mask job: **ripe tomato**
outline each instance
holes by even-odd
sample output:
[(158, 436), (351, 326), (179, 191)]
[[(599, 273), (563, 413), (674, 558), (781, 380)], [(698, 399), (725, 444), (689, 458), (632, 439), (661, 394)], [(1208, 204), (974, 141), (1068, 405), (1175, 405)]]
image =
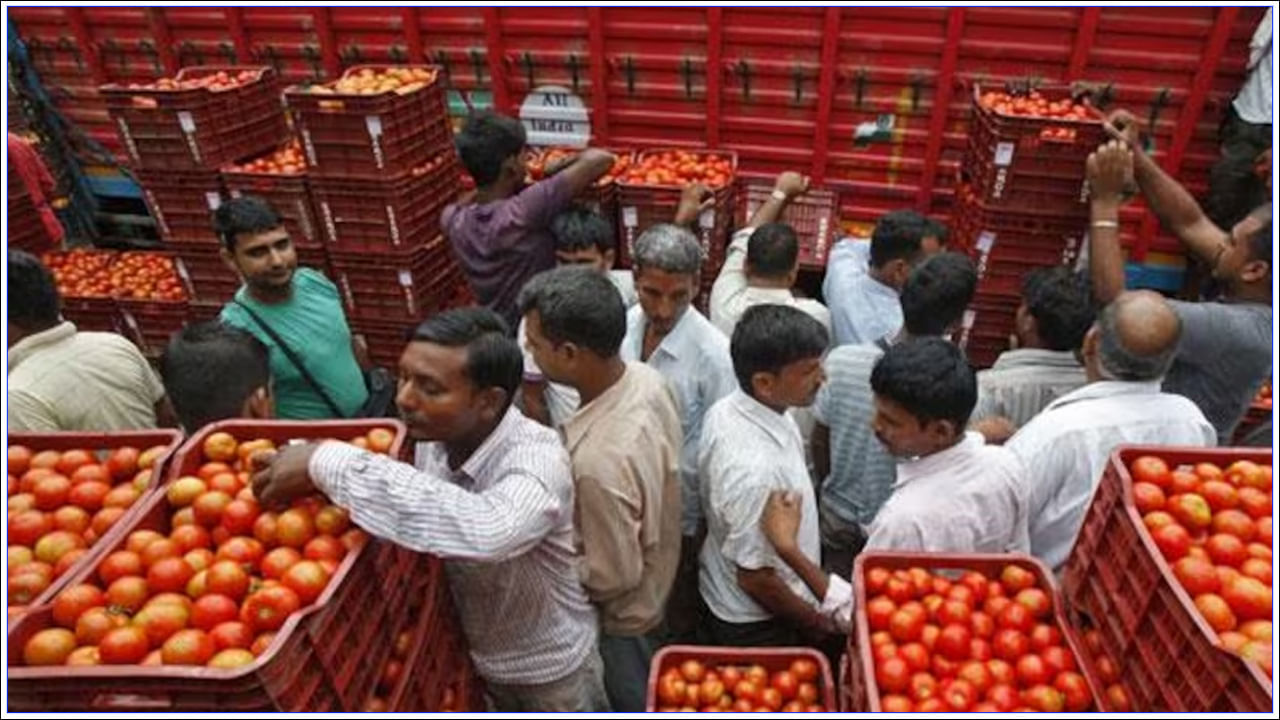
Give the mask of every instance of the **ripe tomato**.
[(1170, 475), (1170, 483), (1167, 489), (1170, 495), (1174, 495), (1188, 493), (1198, 493), (1201, 483), (1201, 478), (1194, 473), (1181, 470), (1174, 470)]
[(350, 527), (350, 521), (348, 512), (340, 507), (330, 505), (321, 509), (314, 518), (315, 531), (321, 535), (326, 535), (338, 537)]
[(875, 674), (877, 685), (881, 692), (894, 693), (901, 693), (908, 689), (911, 674), (910, 669), (905, 660), (895, 657), (887, 660), (877, 666)]
[(29, 469), (32, 457), (32, 451), (23, 445), (9, 445), (7, 452), (8, 456), (8, 462), (7, 466), (8, 474), (16, 476), (21, 476)]
[(208, 528), (212, 528), (221, 524), (222, 515), (226, 508), (232, 501), (232, 497), (225, 492), (210, 490), (198, 496), (192, 504), (193, 513), (197, 523)]
[(152, 592), (182, 592), (196, 572), (182, 557), (172, 557), (159, 560), (150, 566), (146, 574), (148, 588)]
[(1167, 561), (1172, 562), (1186, 556), (1190, 549), (1192, 540), (1190, 535), (1185, 528), (1177, 524), (1167, 524), (1151, 532), (1152, 538), (1158, 548)]
[(910, 699), (902, 695), (894, 694), (889, 695), (882, 695), (880, 699), (880, 707), (881, 711), (889, 713), (904, 713), (913, 711), (914, 705)]
[(1272, 615), (1272, 589), (1252, 577), (1240, 576), (1232, 582), (1224, 584), (1221, 593), (1222, 598), (1240, 620), (1269, 620)]
[(251, 577), (237, 561), (224, 559), (215, 562), (206, 570), (205, 583), (205, 592), (212, 593), (225, 596), (236, 602), (245, 597), (251, 583)]
[(187, 627), (191, 613), (185, 606), (177, 603), (149, 603), (132, 618), (131, 624), (142, 629), (152, 647), (158, 646), (176, 632)]
[(23, 659), (25, 664), (29, 666), (42, 666), (63, 665), (68, 657), (76, 648), (75, 635), (65, 628), (48, 628), (35, 633), (25, 644), (23, 650)]
[(129, 612), (134, 612), (140, 609), (147, 600), (149, 593), (145, 578), (136, 576), (126, 576), (115, 579), (108, 587), (106, 594), (108, 605), (120, 607)]
[(883, 591), (887, 582), (891, 576), (887, 569), (879, 567), (867, 569), (865, 576), (866, 591), (869, 595), (873, 596), (877, 595)]
[(337, 538), (327, 535), (318, 535), (308, 542), (303, 549), (303, 557), (310, 560), (326, 560), (341, 561), (347, 550)]
[(1168, 466), (1162, 459), (1152, 456), (1141, 456), (1133, 461), (1130, 465), (1130, 474), (1135, 482), (1150, 483), (1167, 490), (1171, 481)]
[(869, 626), (874, 631), (885, 631), (889, 629), (891, 618), (897, 609), (896, 603), (884, 596), (874, 598), (868, 602), (866, 609)]
[(115, 487), (104, 496), (102, 503), (104, 508), (112, 507), (127, 508), (131, 507), (138, 499), (142, 494), (137, 488), (130, 484), (122, 484)]
[(113, 611), (103, 607), (92, 607), (82, 613), (77, 619), (75, 625), (75, 635), (78, 645), (96, 646), (109, 631), (128, 624), (129, 619), (125, 614)]
[(172, 558), (180, 558), (184, 551), (175, 541), (162, 537), (148, 544), (138, 553), (145, 568), (149, 568), (162, 560)]
[(1240, 571), (1242, 575), (1256, 579), (1264, 585), (1270, 587), (1272, 584), (1272, 566), (1271, 562), (1257, 558), (1251, 557), (1243, 562), (1240, 566)]
[(996, 705), (1000, 712), (1010, 712), (1020, 704), (1020, 698), (1016, 689), (1010, 683), (1000, 683), (991, 687), (986, 695), (986, 699)]
[[(304, 560), (294, 564), (282, 576), (281, 581), (285, 586), (294, 591), (303, 605), (308, 605), (314, 602), (323, 592), (329, 580), (328, 573), (315, 561)], [(689, 674), (685, 672), (686, 682), (692, 682), (689, 678)], [(705, 675), (704, 668), (700, 676)]]
[(276, 632), (264, 632), (256, 636), (250, 650), (255, 657), (259, 656), (266, 652), (274, 641)]
[(215, 554), (219, 560), (230, 560), (247, 567), (255, 567), (260, 563), (265, 553), (262, 543), (252, 538), (238, 536), (231, 538), (219, 547)]
[(59, 593), (54, 600), (52, 614), (54, 622), (65, 628), (75, 628), (79, 617), (91, 608), (99, 608), (106, 605), (106, 596), (97, 586), (83, 583), (68, 588)]
[(234, 535), (247, 535), (251, 534), (260, 512), (258, 505), (255, 501), (233, 500), (223, 509), (221, 525)]
[(899, 609), (890, 617), (889, 630), (892, 637), (899, 642), (912, 642), (920, 639), (926, 618), (924, 614), (912, 612), (907, 610)]
[(957, 671), (956, 679), (962, 679), (971, 685), (980, 697), (985, 695), (994, 682), (992, 674), (984, 662), (975, 660), (971, 660), (962, 663)]
[(51, 475), (35, 482), (32, 492), (35, 497), (35, 504), (38, 509), (46, 511), (53, 511), (66, 503), (71, 487), (71, 483), (69, 479), (61, 475)]
[(1016, 630), (1022, 633), (1028, 633), (1033, 629), (1036, 618), (1028, 606), (1020, 602), (1013, 602), (1004, 608), (996, 618), (996, 623), (999, 628)]
[(908, 693), (909, 697), (914, 701), (918, 703), (937, 695), (939, 691), (939, 684), (932, 674), (925, 672), (918, 672), (911, 675), (909, 680)]
[(87, 511), (96, 513), (102, 508), (104, 500), (111, 490), (111, 486), (102, 482), (83, 482), (72, 487), (67, 496), (67, 501)]
[(994, 655), (998, 658), (1011, 662), (1015, 662), (1030, 650), (1030, 641), (1026, 635), (1016, 629), (1006, 628), (997, 631), (992, 642)]
[[(1217, 511), (1212, 518), (1212, 529), (1213, 533), (1234, 535), (1246, 543), (1252, 540), (1258, 529), (1254, 520), (1242, 511), (1234, 509)], [(1270, 518), (1263, 518), (1258, 521), (1265, 519), (1269, 524)]]
[(978, 696), (977, 692), (973, 685), (964, 679), (956, 679), (943, 689), (943, 700), (949, 710), (957, 712), (967, 712), (977, 702)]
[(52, 516), (41, 511), (32, 509), (20, 512), (15, 515), (11, 514), (8, 521), (8, 534), (9, 543), (17, 545), (32, 546), (43, 536), (54, 531), (54, 522)]
[(101, 661), (105, 664), (136, 664), (142, 661), (149, 651), (150, 647), (147, 635), (142, 628), (136, 625), (130, 625), (110, 630), (102, 639), (98, 646)]
[(1271, 498), (1270, 494), (1253, 487), (1238, 488), (1238, 495), (1241, 509), (1252, 518), (1256, 519), (1271, 516)]
[(1071, 712), (1081, 712), (1087, 710), (1092, 704), (1092, 696), (1087, 682), (1081, 674), (1073, 671), (1066, 671), (1057, 675), (1053, 685), (1063, 696), (1065, 709)]
[(1030, 571), (1016, 565), (1008, 565), (1002, 570), (1000, 579), (1006, 591), (1015, 593), (1020, 590), (1030, 588), (1035, 586), (1036, 580), (1035, 575)]
[(1024, 693), (1023, 697), (1026, 704), (1035, 710), (1046, 712), (1061, 712), (1065, 705), (1065, 699), (1063, 693), (1054, 688), (1044, 684), (1036, 684)]
[(1050, 678), (1055, 677), (1060, 673), (1067, 671), (1073, 671), (1077, 669), (1074, 657), (1069, 650), (1061, 646), (1052, 646), (1042, 650), (1040, 656), (1049, 670)]
[(1049, 682), (1052, 678), (1051, 670), (1041, 657), (1029, 654), (1018, 658), (1015, 664), (1015, 671), (1019, 684), (1023, 686), (1033, 686)]
[(1047, 593), (1039, 588), (1029, 588), (1018, 591), (1013, 601), (1026, 607), (1031, 613), (1033, 618), (1040, 619), (1049, 615), (1052, 610), (1052, 603)]
[(1222, 533), (1211, 536), (1205, 544), (1205, 548), (1210, 558), (1214, 563), (1231, 567), (1237, 567), (1248, 558), (1248, 552), (1244, 541), (1234, 535)]
[[(804, 658), (800, 658), (793, 661), (790, 666), (790, 671), (800, 683), (810, 683), (817, 680), (819, 672), (818, 664), (812, 660)], [(806, 699), (806, 703), (811, 702)]]
[(134, 476), (139, 470), (140, 451), (135, 447), (123, 446), (112, 451), (106, 462), (106, 468), (112, 479), (118, 482)]
[(252, 630), (245, 623), (237, 621), (227, 621), (218, 624), (209, 631), (209, 635), (218, 651), (234, 648), (248, 650), (252, 645), (254, 638)]
[(104, 535), (125, 513), (125, 509), (116, 507), (109, 508), (105, 506), (95, 514), (93, 520), (91, 529), (100, 536)]
[(63, 452), (55, 467), (58, 472), (64, 475), (69, 476), (75, 472), (79, 467), (95, 462), (95, 457), (91, 452), (81, 449), (76, 449)]
[(1202, 484), (1199, 489), (1199, 493), (1209, 505), (1212, 511), (1217, 512), (1234, 508), (1240, 503), (1236, 488), (1228, 482), (1216, 481), (1209, 481)]
[(774, 673), (771, 678), (769, 686), (780, 693), (784, 701), (794, 700), (797, 696), (798, 690), (798, 681), (795, 676), (788, 670), (782, 670)]
[(914, 672), (927, 670), (930, 666), (930, 653), (922, 643), (916, 642), (906, 644), (897, 649), (896, 654), (908, 663), (909, 668)]
[(913, 587), (910, 582), (893, 576), (886, 584), (885, 589), (886, 596), (895, 604), (900, 605), (911, 600), (916, 596)]
[(206, 632), (196, 629), (185, 629), (177, 632), (167, 639), (161, 648), (162, 660), (165, 665), (206, 665), (217, 651), (214, 641)]
[[(948, 600), (943, 603), (938, 612), (938, 623), (945, 626), (953, 623), (969, 625), (973, 613), (970, 604), (966, 602), (958, 600)], [(969, 590), (964, 586), (955, 586), (967, 591)]]
[(1207, 529), (1212, 522), (1212, 513), (1208, 504), (1203, 497), (1195, 493), (1182, 493), (1170, 497), (1165, 509), (1182, 525), (1190, 531)]
[(193, 604), (190, 620), (191, 627), (201, 630), (210, 631), (220, 624), (234, 621), (238, 617), (239, 607), (235, 601), (228, 596), (210, 593), (206, 593), (196, 600)]
[(956, 623), (946, 625), (941, 631), (935, 645), (935, 652), (950, 660), (959, 661), (968, 659), (972, 634), (967, 624)]
[(740, 702), (745, 701), (753, 708), (759, 701), (761, 687), (755, 682), (744, 678), (733, 686), (733, 693), (735, 700)]
[(268, 552), (261, 562), (260, 570), (265, 578), (274, 579), (280, 579), (289, 568), (303, 559), (301, 554), (296, 550), (288, 547), (279, 547)]
[(256, 631), (278, 630), (290, 614), (300, 608), (299, 596), (291, 589), (284, 586), (265, 587), (250, 595), (241, 607), (241, 620), (249, 625)]
[(1202, 462), (1195, 465), (1194, 472), (1201, 480), (1206, 481), (1222, 480), (1224, 476), (1222, 470), (1217, 465), (1207, 462)]
[(276, 519), (276, 539), (281, 545), (301, 549), (314, 537), (314, 524), (310, 514), (300, 509), (290, 509), (279, 515)]
[(784, 703), (784, 701), (779, 691), (771, 687), (766, 687), (760, 691), (760, 706), (768, 709), (772, 711), (780, 711)]
[(1029, 635), (1031, 649), (1036, 652), (1040, 652), (1049, 647), (1061, 644), (1062, 640), (1062, 635), (1056, 626), (1045, 623), (1040, 623), (1035, 626)]

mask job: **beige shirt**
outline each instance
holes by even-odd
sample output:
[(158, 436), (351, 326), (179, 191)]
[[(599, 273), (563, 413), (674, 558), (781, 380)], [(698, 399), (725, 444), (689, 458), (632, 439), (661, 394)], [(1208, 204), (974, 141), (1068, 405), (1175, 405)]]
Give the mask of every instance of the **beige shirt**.
[(109, 431), (156, 428), (155, 404), (164, 396), (164, 388), (137, 347), (120, 335), (100, 332), (78, 332), (72, 322), (63, 322), (54, 327), (23, 339), (8, 349), (8, 427), (10, 431), (42, 432), (59, 431)]
[(642, 363), (628, 363), (621, 379), (593, 401), (579, 409), (563, 426), (573, 470), (577, 501), (576, 516), (583, 556), (582, 581), (590, 598), (600, 607), (602, 631), (614, 635), (641, 635), (660, 624), (679, 561), (681, 541), (681, 491), (680, 454), (683, 442), (678, 406), (662, 374)]

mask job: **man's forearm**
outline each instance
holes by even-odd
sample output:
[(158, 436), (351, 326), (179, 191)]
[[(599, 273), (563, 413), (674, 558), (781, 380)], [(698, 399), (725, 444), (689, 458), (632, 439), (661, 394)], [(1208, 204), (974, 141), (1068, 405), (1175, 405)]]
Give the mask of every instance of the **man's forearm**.
[(829, 576), (825, 571), (796, 548), (792, 547), (778, 550), (779, 555), (788, 566), (802, 579), (813, 594), (820, 599), (826, 597), (829, 587)]
[(754, 601), (777, 618), (783, 619), (796, 627), (808, 630), (824, 630), (826, 623), (824, 617), (811, 605), (793, 592), (772, 568), (749, 570), (738, 568), (738, 584)]
[(1107, 304), (1124, 291), (1125, 283), (1124, 260), (1118, 237), (1118, 204), (1110, 201), (1094, 200), (1091, 204), (1091, 217), (1089, 257), (1090, 277), (1094, 296), (1101, 304)]
[(1170, 176), (1148, 155), (1134, 148), (1134, 176), (1146, 200), (1148, 206), (1166, 228), (1172, 232), (1195, 254), (1206, 260), (1212, 259), (1217, 251), (1219, 244), (1212, 234), (1214, 230), (1221, 232), (1207, 217), (1192, 195), (1180, 184)]

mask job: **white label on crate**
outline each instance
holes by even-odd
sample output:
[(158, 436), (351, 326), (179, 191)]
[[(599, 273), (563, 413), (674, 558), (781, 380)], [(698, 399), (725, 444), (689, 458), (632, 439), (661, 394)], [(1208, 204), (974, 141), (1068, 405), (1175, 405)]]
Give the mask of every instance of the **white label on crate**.
[(392, 241), (394, 245), (400, 245), (400, 233), (394, 208), (386, 204), (385, 209), (390, 231)]
[(193, 115), (187, 111), (178, 111), (177, 116), (180, 126), (184, 133), (192, 133), (196, 131), (196, 124)]
[(337, 235), (335, 221), (328, 201), (322, 201), (321, 204), (322, 213), (324, 217), (325, 226), (331, 243), (337, 243)]
[(355, 307), (354, 300), (349, 281), (349, 280), (345, 272), (339, 275), (339, 280), (346, 303), (348, 313), (354, 312)]
[(996, 166), (1005, 167), (1011, 164), (1014, 155), (1015, 147), (1014, 143), (1006, 142), (999, 142), (996, 147), (993, 160)]
[(380, 116), (375, 115), (365, 116), (365, 121), (368, 132), (371, 138), (378, 138), (383, 132), (382, 122)]
[(533, 89), (525, 98), (520, 109), (519, 116), (526, 128), (528, 144), (538, 146), (560, 146), (578, 148), (586, 148), (591, 134), (590, 116), (583, 100), (567, 88), (559, 86), (540, 86)]
[(217, 210), (221, 204), (221, 197), (219, 193), (215, 192), (206, 192), (205, 194), (206, 202), (210, 210)]
[(314, 242), (315, 238), (314, 228), (311, 221), (311, 213), (303, 199), (296, 200), (297, 221), (302, 229), (303, 234), (308, 241)]
[(308, 166), (314, 168), (317, 164), (316, 155), (314, 145), (309, 130), (305, 127), (301, 127), (301, 134), (303, 142), (303, 146), (306, 153)]
[(962, 327), (967, 331), (973, 327), (976, 319), (976, 312), (971, 309), (966, 309), (963, 314), (962, 321)]
[(116, 120), (130, 155), (136, 164), (140, 164), (140, 159), (136, 145), (129, 128), (127, 121), (121, 117), (117, 117)]
[(979, 235), (975, 243), (976, 247), (983, 256), (989, 254), (996, 240), (996, 235), (988, 231), (982, 231)]
[(634, 228), (638, 226), (638, 211), (636, 207), (632, 206), (622, 208), (623, 223), (626, 228)]
[(699, 218), (699, 226), (704, 229), (710, 229), (715, 227), (716, 223), (715, 212), (715, 208), (708, 208), (700, 213)]
[(232, 198), (238, 198), (242, 197), (242, 192), (238, 189), (233, 189), (229, 191)]
[(144, 195), (151, 210), (155, 218), (161, 229), (162, 234), (166, 235), (170, 234), (170, 230), (165, 219), (162, 211), (152, 192), (144, 188)]
[(404, 270), (400, 270), (398, 273), (398, 278), (399, 282), (403, 287), (412, 288), (413, 284), (413, 277), (410, 271)]

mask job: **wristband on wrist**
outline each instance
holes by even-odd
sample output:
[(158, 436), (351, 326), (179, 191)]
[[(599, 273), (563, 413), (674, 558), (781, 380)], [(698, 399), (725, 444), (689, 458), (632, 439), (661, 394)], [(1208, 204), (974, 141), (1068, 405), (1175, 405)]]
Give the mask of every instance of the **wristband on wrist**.
[(1091, 223), (1092, 228), (1101, 228), (1118, 229), (1119, 226), (1117, 221), (1113, 220), (1096, 220)]
[(778, 189), (774, 189), (771, 193), (770, 198), (780, 201), (785, 201), (788, 199), (788, 195), (784, 192)]

